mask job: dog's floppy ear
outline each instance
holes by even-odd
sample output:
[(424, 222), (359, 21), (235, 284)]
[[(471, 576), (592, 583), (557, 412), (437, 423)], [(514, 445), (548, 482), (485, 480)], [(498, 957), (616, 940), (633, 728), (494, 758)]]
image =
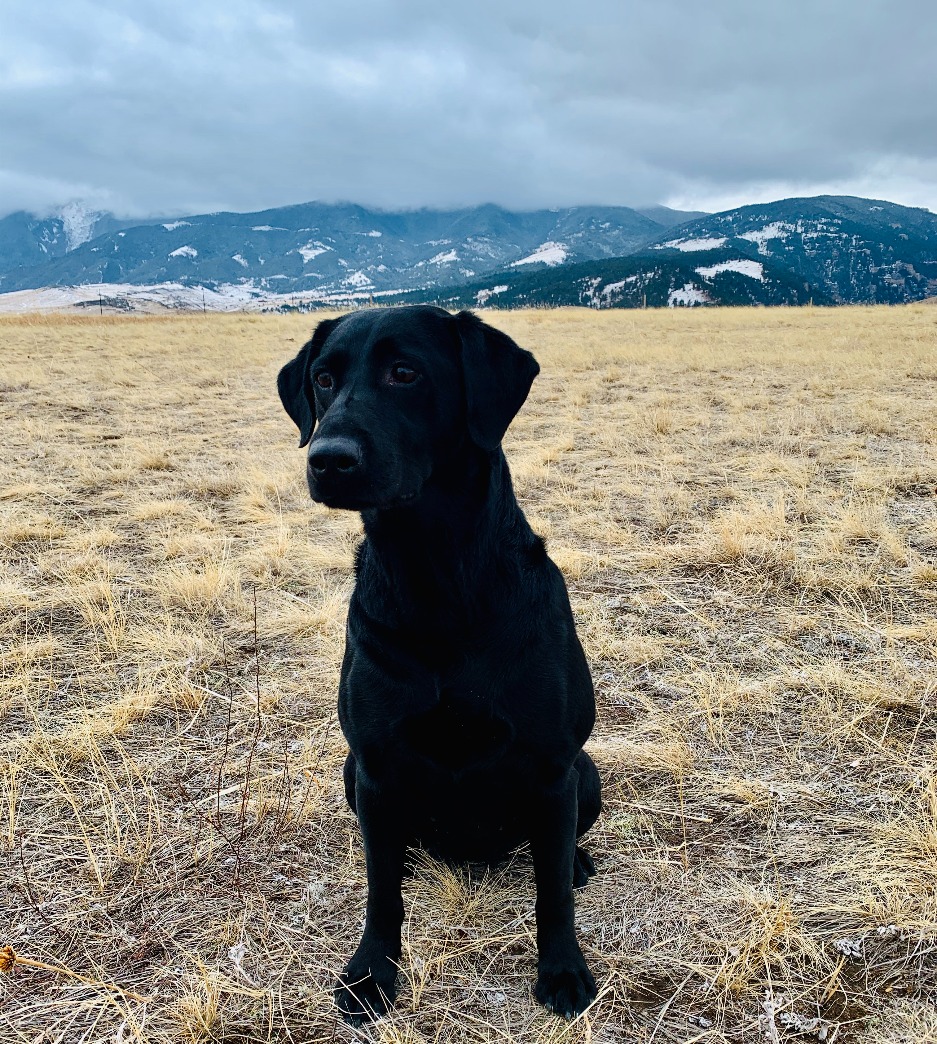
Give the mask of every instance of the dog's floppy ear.
[(325, 341), (340, 319), (321, 321), (316, 327), (312, 337), (300, 350), (296, 357), (284, 366), (279, 372), (277, 379), (277, 386), (281, 401), (286, 411), (300, 429), (300, 447), (307, 445), (312, 435), (316, 421), (314, 404), (309, 394), (307, 379), (310, 364), (317, 358)]
[(470, 311), (461, 311), (455, 317), (462, 345), (462, 358), (467, 405), (468, 434), (476, 444), (486, 450), (493, 450), (499, 445), (511, 421), (525, 401), (533, 381), (539, 372), (539, 366), (532, 354), (518, 346), (510, 337), (486, 324)]

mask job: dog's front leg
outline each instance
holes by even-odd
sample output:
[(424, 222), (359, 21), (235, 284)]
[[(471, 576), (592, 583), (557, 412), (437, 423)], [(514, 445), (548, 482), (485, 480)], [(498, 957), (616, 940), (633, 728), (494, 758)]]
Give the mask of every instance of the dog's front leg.
[(357, 812), (365, 847), (368, 888), (365, 926), (359, 946), (346, 967), (336, 987), (336, 1002), (347, 1022), (357, 1025), (384, 1014), (394, 999), (397, 964), (401, 950), (400, 936), (403, 914), (401, 889), (406, 848), (406, 841), (401, 822), (403, 810), (374, 787), (359, 770), (356, 777), (356, 794)]
[(596, 984), (583, 956), (575, 935), (572, 869), (575, 850), (577, 814), (577, 777), (574, 768), (562, 783), (541, 795), (531, 843), (537, 890), (536, 911), (538, 958), (538, 975), (535, 991), (538, 1000), (557, 1014), (570, 1018), (584, 1010), (597, 994)]

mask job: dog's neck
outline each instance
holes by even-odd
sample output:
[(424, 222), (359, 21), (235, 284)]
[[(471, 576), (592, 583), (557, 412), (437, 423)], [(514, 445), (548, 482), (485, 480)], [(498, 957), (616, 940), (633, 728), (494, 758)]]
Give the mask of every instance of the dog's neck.
[(542, 544), (532, 532), (514, 495), (508, 464), (500, 448), (488, 453), (473, 447), (450, 473), (433, 477), (416, 503), (392, 509), (362, 512), (366, 538), (361, 550), (357, 572), (359, 600), (364, 611), (389, 626), (425, 626), (432, 631), (494, 617), (504, 588), (517, 586), (519, 572), (531, 554), (542, 553)]

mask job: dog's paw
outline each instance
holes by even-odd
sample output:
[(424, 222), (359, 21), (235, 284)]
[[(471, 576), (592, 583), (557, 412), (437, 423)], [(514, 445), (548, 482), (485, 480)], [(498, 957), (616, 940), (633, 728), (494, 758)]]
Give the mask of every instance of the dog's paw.
[(577, 845), (575, 851), (573, 862), (573, 887), (577, 889), (584, 887), (588, 882), (590, 877), (596, 875), (596, 868), (593, 859), (585, 849)]
[(395, 997), (397, 967), (389, 958), (383, 956), (372, 962), (360, 961), (355, 956), (343, 972), (335, 988), (335, 1001), (346, 1022), (358, 1026), (386, 1014)]
[(535, 989), (535, 996), (539, 1002), (558, 1015), (570, 1019), (584, 1011), (597, 995), (596, 983), (581, 954), (577, 954), (575, 958), (563, 966), (555, 966), (545, 967), (541, 964)]

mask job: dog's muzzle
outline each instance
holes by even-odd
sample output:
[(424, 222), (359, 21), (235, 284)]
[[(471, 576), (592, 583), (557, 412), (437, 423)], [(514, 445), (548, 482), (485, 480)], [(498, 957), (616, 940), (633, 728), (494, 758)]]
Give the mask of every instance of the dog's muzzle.
[(360, 509), (362, 502), (370, 500), (368, 487), (370, 483), (364, 465), (364, 455), (361, 443), (349, 436), (328, 436), (311, 442), (307, 460), (307, 481), (312, 499), (333, 508)]

